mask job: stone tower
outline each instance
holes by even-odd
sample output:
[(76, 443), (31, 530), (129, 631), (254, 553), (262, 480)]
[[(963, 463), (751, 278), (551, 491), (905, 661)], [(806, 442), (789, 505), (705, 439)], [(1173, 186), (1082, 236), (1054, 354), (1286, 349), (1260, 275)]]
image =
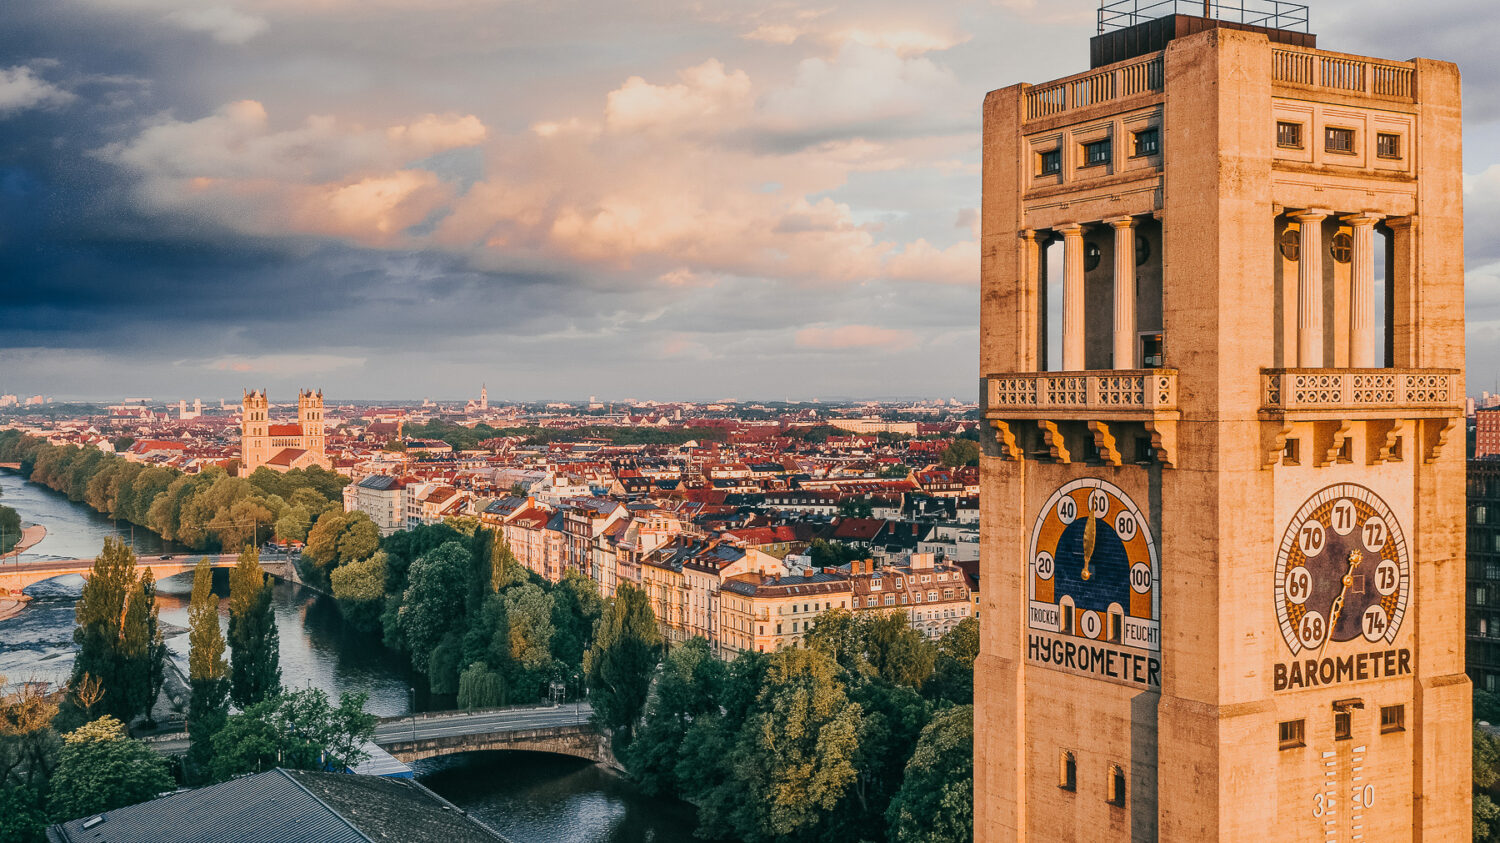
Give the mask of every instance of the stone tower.
[(242, 473), (247, 476), (255, 467), (264, 463), (272, 456), (269, 433), (269, 404), (265, 390), (252, 390), (244, 394), (242, 405), (241, 436), (241, 461)]
[(1235, 22), (1179, 14), (1145, 21), (1130, 2), (1105, 1), (1089, 71), (1041, 85), (1020, 84), (991, 92), (984, 101), (981, 400), (990, 430), (983, 463), (981, 654), (976, 664), (975, 840), (1354, 841), (1467, 839), (1470, 827), (1470, 687), (1464, 673), (1463, 293), (1459, 75), (1451, 63), (1377, 59), (1317, 50), (1302, 8), (1281, 2), (1262, 18), (1248, 5), (1217, 9)]
[(303, 390), (299, 392), (298, 407), (298, 422), (301, 428), (302, 448), (321, 456), (325, 454), (325, 428), (323, 412), (323, 396), (321, 390)]

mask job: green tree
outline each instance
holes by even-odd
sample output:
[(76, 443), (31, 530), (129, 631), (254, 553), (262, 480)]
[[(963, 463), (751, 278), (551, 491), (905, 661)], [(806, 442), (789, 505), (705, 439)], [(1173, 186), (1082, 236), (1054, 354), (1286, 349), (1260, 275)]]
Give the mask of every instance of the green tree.
[(1500, 779), (1500, 740), (1487, 729), (1476, 722), (1473, 729), (1472, 769), (1473, 783), (1473, 840), (1477, 843), (1500, 843), (1500, 807), (1490, 795), (1490, 791)]
[(457, 707), (469, 710), (494, 707), (501, 705), (504, 695), (503, 679), (497, 671), (492, 670), (483, 662), (475, 662), (465, 669), (460, 677), (457, 698)]
[(367, 632), (380, 631), (380, 613), (383, 606), (388, 560), (384, 551), (379, 551), (367, 559), (348, 563), (333, 570), (330, 578), (332, 591), (343, 617), (355, 627)]
[(419, 558), (411, 565), (406, 589), (398, 613), (398, 623), (415, 669), (424, 674), (428, 673), (430, 655), (444, 635), (458, 627), (463, 617), (454, 609), (463, 605), (466, 588), (466, 569), (470, 561), (469, 551), (461, 541), (450, 541)]
[(158, 688), (164, 651), (157, 626), (154, 583), (148, 575), (138, 575), (134, 552), (120, 540), (109, 536), (95, 561), (75, 610), (74, 640), (79, 646), (71, 681), (80, 682), (86, 675), (97, 679), (103, 690), (100, 709), (122, 721), (128, 721), (147, 711), (154, 699), (151, 695), (154, 686)]
[(904, 782), (886, 812), (892, 843), (957, 843), (973, 840), (973, 707), (965, 704), (938, 712), (923, 730), (906, 769)]
[(940, 459), (942, 465), (949, 468), (954, 468), (978, 465), (981, 453), (977, 443), (964, 439), (955, 439), (943, 452)]
[(152, 710), (164, 684), (167, 651), (159, 620), (159, 607), (156, 602), (156, 586), (151, 569), (141, 569), (138, 588), (132, 593), (126, 615), (125, 642), (129, 656), (144, 668), (146, 679), (143, 710), (149, 724), (155, 725)]
[(104, 716), (63, 736), (63, 747), (57, 768), (52, 778), (50, 802), (51, 812), (56, 820), (64, 821), (146, 801), (175, 788), (165, 759), (141, 742), (129, 739), (121, 722), (111, 716)]
[(15, 509), (0, 505), (0, 555), (8, 553), (19, 543), (23, 527), (19, 515)]
[(819, 615), (815, 626), (805, 639), (807, 647), (822, 650), (853, 675), (879, 678), (888, 683), (920, 688), (932, 674), (937, 648), (910, 625), (905, 612), (900, 610), (854, 614), (842, 609), (835, 609)]
[(196, 773), (210, 769), (212, 756), (212, 738), (222, 726), (227, 715), (227, 699), (229, 688), (229, 671), (225, 656), (226, 644), (221, 631), (217, 597), (212, 590), (212, 569), (206, 556), (199, 563), (195, 571), (189, 611), (189, 674), (191, 697), (187, 723), (191, 744), (188, 756), (190, 768)]
[(522, 670), (535, 673), (547, 673), (552, 665), (551, 645), (554, 632), (552, 599), (538, 586), (531, 583), (508, 590), (504, 596), (508, 626), (510, 650), (509, 655), (513, 663)]
[(326, 581), (330, 570), (338, 566), (365, 559), (373, 555), (380, 546), (379, 528), (365, 513), (356, 510), (349, 512), (330, 512), (320, 517), (307, 534), (307, 543), (303, 553), (304, 559), (313, 565), (313, 575)]
[(481, 523), (477, 516), (458, 515), (445, 517), (442, 522), (451, 527), (464, 536), (471, 537), (480, 529)]
[(572, 674), (581, 669), (584, 652), (595, 625), (603, 612), (605, 603), (594, 580), (573, 569), (568, 569), (550, 592), (553, 604), (553, 627), (552, 648), (553, 656)]
[(947, 700), (960, 705), (970, 705), (973, 701), (973, 666), (979, 651), (979, 623), (976, 617), (968, 617), (955, 626), (939, 640), (935, 665), (931, 681), (924, 688), (930, 696)]
[(272, 586), (259, 564), (258, 553), (254, 547), (245, 547), (230, 575), (228, 642), (231, 653), (230, 697), (238, 707), (247, 708), (280, 692), (279, 637), (272, 610)]
[(584, 671), (590, 690), (595, 719), (603, 725), (619, 734), (621, 747), (628, 745), (634, 726), (640, 717), (647, 697), (652, 672), (659, 659), (663, 643), (656, 619), (645, 592), (628, 582), (623, 582), (607, 605), (596, 627), (592, 645), (584, 658)]
[(718, 699), (723, 682), (724, 664), (714, 657), (706, 638), (695, 637), (672, 649), (665, 658), (641, 728), (625, 750), (623, 761), (631, 775), (649, 795), (675, 795), (685, 788), (676, 776), (683, 741), (692, 725), (706, 715), (719, 713)]
[(49, 823), (42, 805), (41, 793), (24, 785), (7, 783), (0, 785), (0, 839), (17, 843), (42, 843), (46, 840), (45, 829)]
[(214, 751), (213, 770), (215, 778), (222, 780), (242, 773), (257, 772), (274, 767), (313, 770), (352, 768), (369, 756), (362, 747), (373, 738), (377, 718), (364, 711), (367, 694), (343, 693), (336, 708), (322, 690), (313, 688), (287, 692), (251, 706), (241, 713), (231, 715), (213, 740)]
[(789, 649), (773, 653), (768, 660), (765, 681), (757, 699), (757, 707), (741, 729), (735, 772), (743, 784), (746, 806), (740, 822), (742, 836), (751, 839), (795, 838), (809, 835), (855, 784), (861, 707), (850, 700), (838, 675), (838, 665), (826, 654), (816, 650)]
[[(58, 695), (47, 692), (42, 682), (20, 682), (0, 694), (0, 840), (19, 839), (41, 839), (34, 836), (45, 826), (45, 816), (41, 813), (42, 799), (57, 763), (61, 742), (53, 726), (59, 712)], [(5, 687), (5, 678), (0, 675), (0, 689)]]

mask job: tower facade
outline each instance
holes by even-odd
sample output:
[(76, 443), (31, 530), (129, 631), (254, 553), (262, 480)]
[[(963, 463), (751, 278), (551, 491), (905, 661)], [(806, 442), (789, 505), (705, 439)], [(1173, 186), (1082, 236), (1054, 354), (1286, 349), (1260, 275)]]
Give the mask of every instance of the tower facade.
[(245, 393), (242, 401), (241, 430), (241, 461), (243, 473), (248, 476), (254, 467), (264, 464), (272, 455), (269, 432), (269, 404), (265, 390), (252, 390)]
[(301, 429), (302, 442), (301, 448), (319, 455), (325, 454), (325, 428), (322, 390), (299, 390), (298, 409), (298, 423)]
[(1399, 62), (1323, 51), (1282, 17), (1250, 25), (1183, 15), (1114, 19), (1106, 2), (1090, 71), (1041, 85), (1018, 84), (989, 93), (984, 104), (981, 401), (991, 432), (983, 459), (981, 654), (976, 664), (975, 840), (1260, 840), (1268, 834), (1297, 841), (1458, 840), (1470, 834), (1470, 686), (1464, 674), (1463, 294), (1459, 78), (1453, 65), (1421, 59)]

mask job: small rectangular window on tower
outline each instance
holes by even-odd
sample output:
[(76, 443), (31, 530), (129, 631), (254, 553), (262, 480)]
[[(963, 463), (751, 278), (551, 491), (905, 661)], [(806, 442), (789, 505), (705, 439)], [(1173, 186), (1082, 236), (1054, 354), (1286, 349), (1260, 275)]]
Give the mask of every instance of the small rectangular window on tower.
[(1279, 741), (1279, 749), (1283, 750), (1297, 748), (1305, 746), (1305, 721), (1301, 719), (1287, 721), (1278, 723)]
[(1108, 138), (1102, 140), (1090, 142), (1083, 145), (1085, 167), (1101, 166), (1110, 163), (1111, 153), (1111, 144)]
[(1038, 153), (1039, 169), (1039, 175), (1054, 175), (1061, 172), (1061, 152), (1059, 148)]
[(1060, 756), (1059, 779), (1059, 788), (1071, 791), (1076, 791), (1076, 761), (1073, 752), (1063, 750)]
[(1138, 157), (1154, 155), (1160, 153), (1160, 139), (1159, 128), (1151, 127), (1134, 133), (1134, 156)]
[(1405, 731), (1404, 717), (1404, 705), (1381, 706), (1381, 734)]
[(1349, 128), (1325, 127), (1325, 151), (1342, 154), (1355, 154), (1354, 141), (1355, 131)]
[(1376, 151), (1379, 158), (1386, 159), (1399, 159), (1401, 155), (1401, 136), (1393, 133), (1377, 133)]
[(1277, 121), (1277, 146), (1282, 148), (1297, 149), (1303, 149), (1302, 124), (1297, 122)]
[(1352, 713), (1348, 711), (1339, 711), (1335, 713), (1334, 726), (1334, 732), (1335, 740), (1340, 741), (1352, 739)]

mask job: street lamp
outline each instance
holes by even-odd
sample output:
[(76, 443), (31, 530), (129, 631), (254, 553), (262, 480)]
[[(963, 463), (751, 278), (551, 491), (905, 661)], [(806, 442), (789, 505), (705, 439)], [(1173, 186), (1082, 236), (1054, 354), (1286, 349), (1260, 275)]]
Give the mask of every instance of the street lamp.
[(414, 687), (408, 686), (409, 707), (409, 711), (411, 719), (411, 740), (414, 745), (416, 741), (416, 712), (415, 691)]

